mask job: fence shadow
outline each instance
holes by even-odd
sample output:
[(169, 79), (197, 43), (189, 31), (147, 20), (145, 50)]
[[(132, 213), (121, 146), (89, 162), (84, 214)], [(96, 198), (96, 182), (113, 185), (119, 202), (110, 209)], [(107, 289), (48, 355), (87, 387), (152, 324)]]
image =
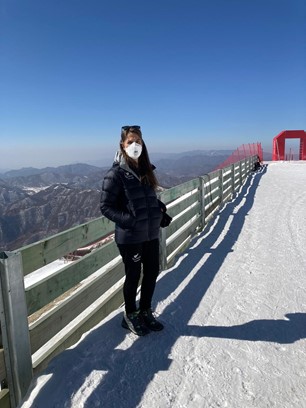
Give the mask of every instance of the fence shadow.
[[(100, 406), (118, 408), (132, 408), (138, 406), (144, 393), (156, 373), (167, 370), (172, 362), (171, 357), (172, 347), (180, 337), (185, 335), (204, 336), (210, 333), (212, 337), (220, 337), (220, 333), (226, 336), (226, 328), (188, 327), (188, 323), (214, 279), (227, 255), (231, 251), (243, 227), (245, 219), (253, 205), (256, 189), (267, 168), (265, 167), (259, 172), (251, 175), (234, 199), (224, 206), (209, 229), (198, 236), (180, 258), (180, 262), (173, 269), (161, 276), (157, 283), (155, 298), (155, 305), (159, 302), (169, 302), (159, 317), (165, 324), (165, 330), (139, 338), (121, 328), (120, 324), (122, 315), (120, 311), (115, 312), (99, 326), (92, 330), (74, 347), (63, 352), (52, 360), (48, 367), (42, 374), (50, 377), (43, 386), (39, 386), (40, 376), (34, 381), (31, 390), (36, 386), (40, 388), (32, 404), (33, 408), (73, 407), (70, 399), (82, 392), (86, 397), (86, 403), (82, 406), (89, 408)], [(226, 222), (231, 215), (233, 216), (230, 229), (225, 231)], [(182, 291), (177, 295), (175, 293), (181, 284)], [(251, 335), (252, 329), (243, 329)], [(217, 248), (212, 248), (218, 239)], [(204, 255), (210, 254), (205, 261)]]

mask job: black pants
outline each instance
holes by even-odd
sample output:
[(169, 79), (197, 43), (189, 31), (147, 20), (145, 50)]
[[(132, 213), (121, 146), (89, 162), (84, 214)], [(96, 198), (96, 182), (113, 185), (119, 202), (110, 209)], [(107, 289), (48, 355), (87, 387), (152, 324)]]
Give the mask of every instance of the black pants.
[(141, 274), (141, 265), (143, 265), (143, 276), (141, 286), (141, 292), (139, 306), (141, 310), (151, 308), (151, 304), (156, 282), (159, 272), (159, 239), (137, 244), (117, 244), (125, 266), (125, 274), (126, 276), (123, 289), (123, 293), (125, 302), (125, 307), (126, 313), (131, 313), (137, 310), (136, 303), (137, 288), (138, 286)]

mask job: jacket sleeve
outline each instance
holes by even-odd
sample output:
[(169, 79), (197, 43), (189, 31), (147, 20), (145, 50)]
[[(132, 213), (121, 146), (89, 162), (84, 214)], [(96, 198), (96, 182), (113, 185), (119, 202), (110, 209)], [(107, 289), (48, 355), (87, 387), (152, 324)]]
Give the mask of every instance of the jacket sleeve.
[(120, 197), (123, 192), (123, 186), (120, 177), (116, 172), (111, 169), (105, 176), (102, 184), (102, 188), (100, 204), (101, 213), (107, 218), (116, 223), (119, 227), (124, 228), (131, 228), (135, 225), (136, 221), (135, 217), (126, 209), (120, 207)]

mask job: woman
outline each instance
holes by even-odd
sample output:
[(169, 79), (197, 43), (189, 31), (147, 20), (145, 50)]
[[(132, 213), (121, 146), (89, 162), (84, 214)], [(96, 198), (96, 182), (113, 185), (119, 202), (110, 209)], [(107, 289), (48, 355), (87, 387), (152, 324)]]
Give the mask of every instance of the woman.
[[(101, 199), (101, 211), (104, 216), (115, 222), (115, 239), (125, 267), (125, 280), (123, 290), (125, 305), (125, 312), (122, 322), (122, 326), (141, 336), (147, 334), (150, 330), (158, 331), (163, 329), (163, 325), (154, 318), (151, 308), (151, 303), (159, 270), (159, 230), (162, 219), (167, 226), (172, 219), (166, 215), (166, 206), (156, 197), (157, 180), (153, 172), (154, 168), (150, 162), (146, 146), (143, 140), (140, 126), (123, 126), (121, 132), (120, 149), (117, 153), (113, 166), (106, 175), (103, 181)], [(143, 267), (143, 277), (141, 285), (141, 293), (138, 309), (136, 303), (137, 289), (141, 274), (141, 263)]]

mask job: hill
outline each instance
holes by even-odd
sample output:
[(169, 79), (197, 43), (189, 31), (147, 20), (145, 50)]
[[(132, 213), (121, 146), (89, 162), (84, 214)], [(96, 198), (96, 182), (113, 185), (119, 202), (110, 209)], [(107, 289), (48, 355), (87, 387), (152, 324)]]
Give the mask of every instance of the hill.
[[(0, 184), (0, 249), (7, 250), (12, 250), (39, 240), (95, 218), (101, 215), (99, 207), (101, 183), (108, 168), (81, 163), (62, 166), (39, 169), (32, 167), (9, 171), (1, 175)], [(157, 168), (157, 176), (161, 188), (169, 188), (211, 171), (229, 155), (230, 151), (196, 151), (177, 154), (163, 155), (151, 155)]]

